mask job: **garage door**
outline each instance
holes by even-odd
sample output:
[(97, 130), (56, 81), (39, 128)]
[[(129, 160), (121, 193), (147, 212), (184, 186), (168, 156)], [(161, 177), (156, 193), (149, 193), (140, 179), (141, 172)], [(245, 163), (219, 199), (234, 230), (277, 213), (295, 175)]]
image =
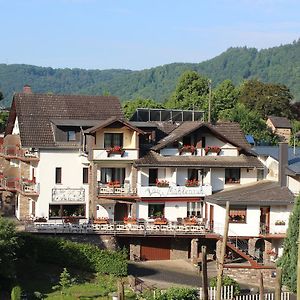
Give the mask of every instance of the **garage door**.
[(170, 239), (162, 238), (146, 238), (148, 239), (144, 239), (141, 243), (141, 258), (144, 260), (170, 260)]

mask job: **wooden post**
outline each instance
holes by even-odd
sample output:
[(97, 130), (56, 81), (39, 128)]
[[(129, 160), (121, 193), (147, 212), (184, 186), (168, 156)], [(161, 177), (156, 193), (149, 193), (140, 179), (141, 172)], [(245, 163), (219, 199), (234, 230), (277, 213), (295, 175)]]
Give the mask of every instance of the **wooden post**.
[(216, 296), (216, 300), (221, 300), (222, 284), (222, 280), (224, 264), (226, 252), (226, 246), (228, 237), (229, 221), (229, 201), (227, 201), (226, 204), (226, 213), (225, 218), (224, 231), (222, 243), (220, 260), (218, 265), (217, 286)]
[(276, 273), (275, 290), (275, 300), (281, 300), (281, 282), (282, 272), (282, 268), (278, 267), (276, 269)]
[(203, 300), (208, 300), (208, 282), (207, 265), (207, 251), (206, 246), (202, 246), (201, 248), (202, 262), (202, 284), (203, 296)]
[(298, 227), (299, 225), (298, 241), (298, 250), (297, 267), (297, 300), (300, 300), (300, 221)]
[(260, 273), (260, 285), (259, 289), (260, 295), (260, 300), (264, 300), (264, 290), (263, 279), (263, 275), (261, 271)]

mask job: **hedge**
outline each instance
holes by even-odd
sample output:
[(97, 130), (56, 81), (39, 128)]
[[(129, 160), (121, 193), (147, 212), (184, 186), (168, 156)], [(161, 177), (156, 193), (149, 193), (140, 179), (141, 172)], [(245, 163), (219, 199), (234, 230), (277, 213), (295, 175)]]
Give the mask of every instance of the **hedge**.
[(36, 261), (49, 263), (65, 267), (74, 267), (83, 270), (95, 272), (102, 274), (111, 274), (119, 276), (123, 276), (127, 275), (127, 264), (126, 253), (123, 251), (117, 251), (101, 250), (96, 246), (91, 244), (74, 242), (60, 238), (46, 237), (37, 236), (23, 233), (19, 235), (21, 243), (18, 254), (19, 259), (33, 258)]

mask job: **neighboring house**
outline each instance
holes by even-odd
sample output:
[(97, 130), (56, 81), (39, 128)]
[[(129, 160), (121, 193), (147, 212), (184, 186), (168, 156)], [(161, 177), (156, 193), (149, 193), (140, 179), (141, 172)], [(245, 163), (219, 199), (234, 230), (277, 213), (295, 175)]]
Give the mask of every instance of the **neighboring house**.
[(113, 116), (123, 117), (120, 102), (116, 97), (108, 96), (97, 96), (33, 94), (27, 85), (22, 93), (14, 94), (5, 136), (1, 150), (1, 165), (2, 169), (1, 178), (2, 202), (7, 210), (14, 209), (16, 217), (21, 220), (36, 217), (50, 219), (61, 219), (68, 216), (75, 216), (79, 218), (89, 218), (89, 180), (90, 164), (82, 146), (83, 131)]
[(283, 142), (289, 142), (292, 134), (292, 126), (290, 120), (285, 117), (269, 116), (266, 122), (267, 125), (271, 130), (274, 134), (278, 136), (280, 141)]
[[(3, 145), (0, 152), (2, 169), (0, 185), (2, 193), (2, 210), (13, 210), (18, 219), (37, 219), (27, 229), (35, 232), (85, 234), (109, 236), (118, 244), (130, 248), (130, 258), (157, 259), (191, 258), (196, 262), (202, 245), (207, 245), (209, 254), (218, 253), (224, 226), (226, 201), (230, 201), (230, 219), (228, 249), (249, 262), (248, 267), (258, 268), (269, 262), (273, 249), (279, 256), (294, 196), (287, 187), (282, 175), (279, 184), (275, 176), (266, 173), (273, 160), (259, 155), (250, 148), (238, 124), (226, 122), (211, 124), (200, 121), (202, 113), (186, 115), (184, 111), (147, 110), (143, 115), (141, 109), (136, 119), (125, 122), (119, 101), (116, 97), (31, 94), (27, 87), (27, 92), (14, 95)], [(280, 174), (284, 172), (286, 163), (281, 163)], [(293, 179), (297, 180), (297, 170), (293, 169)], [(184, 117), (198, 121), (185, 121)], [(179, 121), (171, 121), (176, 115)]]

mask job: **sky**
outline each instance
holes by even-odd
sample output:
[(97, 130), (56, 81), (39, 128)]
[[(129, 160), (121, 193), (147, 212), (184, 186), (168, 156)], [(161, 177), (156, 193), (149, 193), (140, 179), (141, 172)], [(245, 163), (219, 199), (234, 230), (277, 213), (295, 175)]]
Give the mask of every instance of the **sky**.
[(106, 0), (0, 0), (1, 21), (0, 28), (1, 39), (0, 56), (0, 63), (13, 64), (27, 64), (57, 68), (112, 69), (123, 69), (140, 70), (174, 62), (187, 62), (196, 63), (213, 58), (231, 47), (254, 47), (258, 49), (267, 48), (289, 43), (300, 38), (300, 0), (294, 0)]

